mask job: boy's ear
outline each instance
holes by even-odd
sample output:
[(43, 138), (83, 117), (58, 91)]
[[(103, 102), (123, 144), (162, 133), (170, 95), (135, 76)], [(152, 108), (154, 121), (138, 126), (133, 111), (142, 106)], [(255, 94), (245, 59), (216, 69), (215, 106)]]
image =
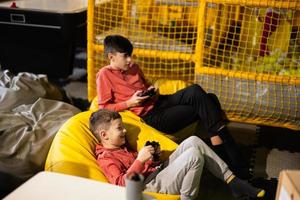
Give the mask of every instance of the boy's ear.
[(112, 60), (111, 59), (113, 58), (114, 54), (112, 53), (108, 53), (107, 55), (108, 59)]
[(106, 131), (103, 129), (99, 130), (100, 139), (101, 138), (105, 139), (104, 140), (108, 138), (108, 134), (107, 131)]

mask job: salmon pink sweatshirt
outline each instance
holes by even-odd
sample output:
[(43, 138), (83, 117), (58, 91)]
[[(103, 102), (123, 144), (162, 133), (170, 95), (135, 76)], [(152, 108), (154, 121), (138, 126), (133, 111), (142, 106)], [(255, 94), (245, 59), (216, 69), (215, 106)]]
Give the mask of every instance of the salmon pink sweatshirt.
[(138, 160), (136, 160), (138, 153), (135, 151), (131, 151), (125, 146), (121, 147), (117, 149), (110, 149), (104, 148), (101, 144), (97, 144), (95, 150), (97, 161), (104, 174), (110, 183), (121, 186), (125, 186), (125, 178), (128, 174), (133, 172), (142, 174), (145, 178), (155, 171), (160, 162), (153, 162), (152, 160), (148, 160), (144, 165)]
[(149, 86), (146, 81), (142, 72), (137, 64), (132, 63), (128, 70), (124, 71), (112, 68), (108, 66), (101, 68), (97, 74), (97, 78), (96, 83), (97, 83), (98, 105), (101, 110), (103, 108), (115, 111), (122, 111), (128, 109), (135, 113), (137, 116), (142, 116), (152, 109), (154, 105), (154, 100), (145, 101), (143, 105), (131, 108), (128, 108), (126, 101), (131, 98), (134, 93), (139, 90), (146, 90)]

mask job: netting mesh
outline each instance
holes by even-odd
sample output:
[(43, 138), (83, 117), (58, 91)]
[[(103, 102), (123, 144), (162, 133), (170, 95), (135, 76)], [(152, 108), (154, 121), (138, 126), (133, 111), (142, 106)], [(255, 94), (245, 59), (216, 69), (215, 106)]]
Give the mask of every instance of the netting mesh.
[(146, 77), (153, 80), (158, 78), (179, 79), (194, 83), (198, 83), (208, 91), (213, 92), (220, 98), (222, 106), (230, 120), (285, 127), (300, 130), (300, 5), (300, 1), (272, 0), (239, 0), (146, 0), (90, 0), (88, 10), (88, 92), (90, 100), (97, 95), (95, 82), (96, 74), (100, 68), (108, 64), (103, 55), (103, 38), (110, 34), (120, 34), (129, 38), (134, 46), (133, 58), (140, 65)]

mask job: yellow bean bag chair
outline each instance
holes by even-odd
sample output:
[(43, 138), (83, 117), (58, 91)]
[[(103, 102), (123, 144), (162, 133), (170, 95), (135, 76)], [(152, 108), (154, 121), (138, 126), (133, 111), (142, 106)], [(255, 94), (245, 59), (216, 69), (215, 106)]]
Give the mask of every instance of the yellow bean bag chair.
[[(56, 135), (53, 141), (45, 163), (45, 171), (49, 171), (56, 172), (78, 176), (92, 179), (104, 182), (108, 182), (98, 165), (94, 155), (94, 151), (97, 141), (89, 129), (89, 118), (92, 112), (93, 111), (87, 111), (78, 114), (69, 119), (60, 129)], [(166, 159), (172, 151), (173, 151), (177, 148), (177, 144), (154, 129), (144, 124), (140, 124), (136, 120), (136, 118), (126, 117), (121, 113), (123, 121), (128, 132), (127, 135), (127, 139), (131, 147), (139, 150), (144, 145), (147, 140), (153, 140), (157, 141), (161, 144), (162, 154), (162, 159)], [(156, 197), (157, 199), (166, 200), (171, 200), (180, 199), (179, 195), (162, 194), (146, 192), (146, 193)], [(134, 124), (139, 124), (138, 127)]]
[[(45, 163), (45, 170), (47, 171), (58, 172), (83, 177), (101, 181), (108, 182), (97, 163), (94, 154), (94, 150), (97, 140), (90, 131), (88, 125), (89, 118), (92, 112), (98, 110), (97, 99), (96, 97), (91, 104), (90, 111), (83, 112), (76, 115), (71, 118), (60, 128), (53, 141)], [(120, 112), (123, 121), (128, 132), (127, 135), (127, 139), (132, 148), (139, 150), (148, 140), (157, 141), (161, 144), (162, 154), (162, 159), (166, 159), (172, 151), (176, 150), (177, 144), (173, 141), (181, 141), (191, 135), (194, 134), (198, 123), (195, 123), (187, 127), (172, 135), (168, 135), (160, 132), (143, 122), (140, 117), (139, 117), (130, 111)], [(160, 94), (171, 94), (187, 86), (187, 84), (183, 81), (159, 80), (154, 84), (159, 87)], [(178, 195), (172, 195), (153, 193), (148, 193), (147, 193), (156, 197), (157, 199), (166, 200), (180, 199)]]
[[(185, 81), (179, 80), (157, 79), (154, 84), (158, 89), (159, 87), (159, 93), (163, 95), (173, 94), (174, 93), (179, 90), (184, 88), (188, 85)], [(200, 123), (196, 122), (184, 128), (173, 134), (168, 134), (160, 132), (162, 134), (169, 138), (177, 143), (179, 143), (190, 136), (196, 134), (200, 129)], [(126, 110), (119, 113), (123, 116), (123, 120), (127, 118), (135, 119), (135, 125), (139, 126), (139, 124), (145, 126), (149, 126), (138, 116), (133, 113), (133, 112)], [(91, 111), (95, 111), (98, 110), (98, 99), (96, 96), (91, 103), (90, 108)]]

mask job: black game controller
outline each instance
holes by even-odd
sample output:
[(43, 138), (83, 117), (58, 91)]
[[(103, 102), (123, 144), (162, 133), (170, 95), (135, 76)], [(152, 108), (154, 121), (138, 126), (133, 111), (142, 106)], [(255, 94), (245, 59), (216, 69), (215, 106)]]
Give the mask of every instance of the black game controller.
[(145, 146), (149, 146), (150, 145), (154, 148), (153, 161), (158, 161), (159, 159), (159, 154), (157, 153), (157, 149), (158, 149), (160, 145), (159, 142), (153, 141), (147, 141), (145, 145)]
[(138, 94), (139, 97), (150, 96), (150, 97), (155, 95), (156, 94), (155, 89), (156, 88), (150, 88), (152, 89), (142, 91), (142, 92)]

